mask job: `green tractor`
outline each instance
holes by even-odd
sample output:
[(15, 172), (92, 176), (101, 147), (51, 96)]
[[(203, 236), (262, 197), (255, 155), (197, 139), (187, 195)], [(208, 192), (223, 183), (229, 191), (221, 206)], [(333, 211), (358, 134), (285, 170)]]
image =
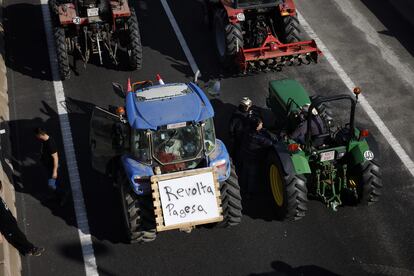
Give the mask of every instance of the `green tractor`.
[[(335, 212), (338, 206), (346, 204), (371, 204), (377, 202), (381, 193), (382, 184), (380, 169), (367, 142), (368, 131), (359, 129), (354, 126), (355, 109), (358, 101), (359, 88), (354, 89), (355, 98), (350, 95), (338, 95), (326, 97), (320, 96), (309, 96), (301, 84), (294, 80), (286, 80), (269, 81), (269, 95), (267, 99), (267, 105), (272, 111), (275, 116), (275, 127), (274, 131), (279, 138), (268, 155), (266, 168), (267, 172), (267, 178), (276, 206), (278, 219), (299, 219), (303, 217), (307, 210), (308, 197), (316, 198), (322, 201)], [(348, 101), (350, 105), (350, 118), (344, 125), (335, 123), (329, 113), (328, 105), (338, 101)], [(292, 139), (290, 135), (301, 123), (306, 123), (307, 127), (302, 143)], [(317, 115), (323, 123), (325, 131), (313, 136), (311, 124), (313, 120)], [(298, 118), (304, 106), (308, 106), (308, 111), (302, 122)]]

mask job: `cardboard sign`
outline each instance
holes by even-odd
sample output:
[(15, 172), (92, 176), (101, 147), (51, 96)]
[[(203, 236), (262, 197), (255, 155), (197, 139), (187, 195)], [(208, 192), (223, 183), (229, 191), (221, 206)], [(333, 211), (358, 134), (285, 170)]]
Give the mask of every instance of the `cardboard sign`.
[(162, 209), (163, 225), (161, 228), (167, 228), (165, 230), (177, 228), (184, 225), (193, 225), (222, 220), (220, 213), (221, 209), (218, 202), (218, 193), (213, 172), (211, 171), (197, 174), (178, 177), (170, 179), (159, 179), (157, 183), (161, 208)]

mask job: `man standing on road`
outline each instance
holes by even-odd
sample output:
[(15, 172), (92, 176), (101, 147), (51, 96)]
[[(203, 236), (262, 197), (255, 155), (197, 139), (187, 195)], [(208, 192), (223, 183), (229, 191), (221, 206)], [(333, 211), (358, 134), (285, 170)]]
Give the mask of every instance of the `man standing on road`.
[(240, 165), (240, 149), (242, 138), (245, 132), (249, 126), (249, 119), (256, 113), (253, 106), (252, 100), (247, 97), (243, 97), (240, 102), (238, 108), (233, 113), (230, 120), (229, 127), (229, 131), (231, 146), (231, 155), (235, 161), (236, 169), (239, 169)]
[(263, 122), (261, 118), (255, 116), (250, 119), (249, 126), (249, 132), (244, 135), (241, 145), (241, 152), (243, 157), (242, 164), (242, 174), (241, 181), (243, 193), (250, 197), (258, 192), (258, 187), (263, 181), (263, 168), (265, 167), (264, 160), (266, 160), (267, 152), (272, 145), (274, 138), (272, 138), (267, 130), (263, 128)]
[[(0, 231), (8, 241), (11, 244), (23, 255), (32, 256), (40, 256), (44, 249), (44, 248), (34, 246), (31, 242), (29, 242), (25, 235), (19, 228), (16, 220), (4, 201), (0, 196)], [(2, 184), (0, 180), (0, 192), (2, 188)]]
[(58, 176), (59, 158), (56, 144), (54, 139), (50, 136), (47, 133), (43, 128), (38, 127), (34, 130), (36, 138), (41, 141), (41, 162), (46, 169), (48, 178), (48, 186), (57, 196), (57, 182)]

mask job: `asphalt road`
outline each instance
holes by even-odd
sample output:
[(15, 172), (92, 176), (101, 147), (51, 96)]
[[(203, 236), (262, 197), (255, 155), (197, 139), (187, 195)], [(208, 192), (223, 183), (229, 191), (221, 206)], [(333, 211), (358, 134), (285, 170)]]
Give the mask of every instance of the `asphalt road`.
[[(228, 229), (198, 229), (189, 234), (173, 231), (161, 233), (153, 243), (126, 245), (122, 235), (121, 209), (117, 194), (103, 176), (96, 174), (91, 168), (88, 146), (89, 120), (92, 106), (96, 104), (104, 107), (122, 102), (111, 90), (111, 81), (125, 83), (129, 75), (138, 80), (154, 79), (156, 73), (161, 73), (165, 82), (191, 81), (193, 74), (159, 0), (137, 0), (137, 10), (144, 50), (144, 68), (137, 73), (89, 64), (86, 69), (79, 65), (77, 74), (63, 84), (67, 99), (74, 144), (99, 273), (105, 275), (294, 275), (407, 275), (414, 275), (414, 228), (412, 218), (414, 179), (361, 108), (357, 113), (357, 123), (369, 129), (373, 147), (381, 158), (384, 187), (381, 201), (374, 206), (340, 208), (338, 212), (332, 212), (316, 201), (311, 201), (305, 219), (292, 223), (274, 221), (270, 202), (259, 198), (244, 202), (244, 216), (241, 225)], [(62, 145), (41, 11), (38, 1), (6, 1), (5, 18), (8, 74), (14, 166), (16, 170), (17, 205), (20, 223), (30, 239), (46, 248), (46, 253), (38, 258), (23, 258), (23, 275), (84, 275), (84, 267), (72, 204), (62, 207), (43, 201), (45, 177), (35, 163), (38, 145), (31, 133), (31, 128), (44, 123)], [(296, 0), (299, 10), (354, 82), (362, 87), (364, 95), (410, 156), (414, 154), (413, 144), (414, 128), (411, 122), (414, 103), (413, 87), (406, 75), (413, 76), (412, 72), (403, 71), (377, 43), (376, 36), (390, 49), (396, 53), (397, 62), (414, 69), (412, 28), (384, 1), (353, 0), (339, 5), (340, 0), (332, 1), (316, 0), (312, 1)], [(284, 68), (282, 72), (241, 77), (230, 76), (221, 70), (216, 58), (211, 32), (203, 24), (200, 0), (167, 1), (202, 74), (202, 80), (221, 78), (222, 95), (212, 100), (216, 113), (217, 136), (226, 141), (226, 128), (230, 114), (242, 96), (250, 96), (257, 106), (264, 107), (268, 81), (273, 79), (296, 78), (311, 94), (333, 95), (347, 92), (344, 84), (328, 62), (323, 57), (317, 65)], [(63, 169), (64, 183), (68, 183), (66, 170)], [(359, 18), (369, 23), (361, 28)]]

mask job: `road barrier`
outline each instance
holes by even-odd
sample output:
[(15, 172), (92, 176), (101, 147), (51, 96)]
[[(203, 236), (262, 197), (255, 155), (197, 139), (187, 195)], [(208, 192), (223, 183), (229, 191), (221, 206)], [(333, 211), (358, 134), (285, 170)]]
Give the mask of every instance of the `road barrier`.
[[(3, 19), (2, 15), (3, 11), (3, 1), (0, 0), (0, 178), (3, 188), (0, 193), (1, 197), (5, 200), (9, 208), (15, 216), (16, 215), (15, 200), (15, 194), (14, 187), (11, 183), (12, 172), (12, 168), (8, 160), (10, 145), (7, 122), (9, 121), (9, 115), (8, 98), (7, 85), (6, 68), (4, 60), (5, 54), (4, 40)], [(4, 237), (0, 234), (0, 276), (16, 276), (21, 275), (21, 260), (18, 251), (6, 241)]]

